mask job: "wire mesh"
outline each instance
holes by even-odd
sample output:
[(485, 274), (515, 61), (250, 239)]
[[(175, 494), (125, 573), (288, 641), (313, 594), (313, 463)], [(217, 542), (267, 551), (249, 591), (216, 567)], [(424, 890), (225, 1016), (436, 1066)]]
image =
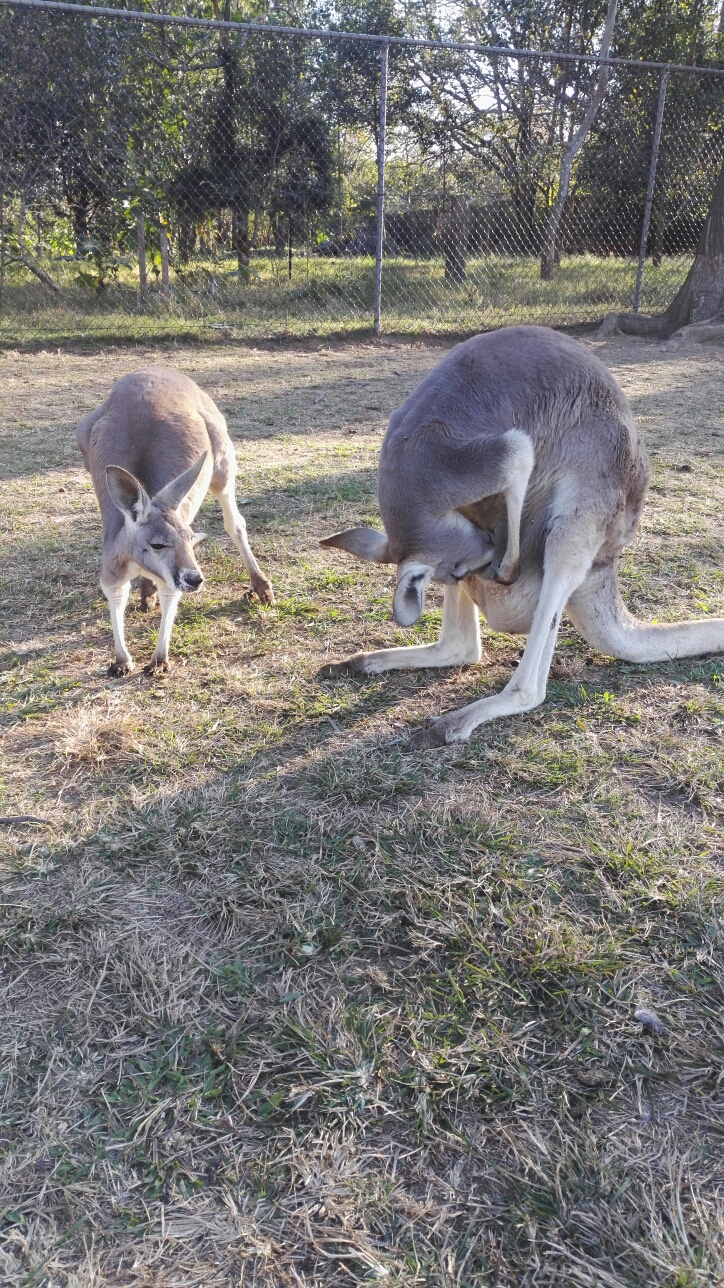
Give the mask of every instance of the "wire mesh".
[(689, 268), (724, 155), (724, 79), (672, 72), (668, 79), (655, 174), (651, 156), (662, 68), (612, 64), (603, 101), (571, 164), (568, 190), (551, 248), (551, 227), (565, 159), (598, 76), (596, 63), (390, 41), (384, 99), (380, 100), (383, 43), (276, 32), (159, 24), (7, 5), (0, 8), (0, 338), (5, 340), (174, 335), (202, 331), (254, 335), (370, 328), (377, 310), (382, 330), (466, 332), (515, 321), (569, 324), (599, 319), (606, 310), (632, 307), (648, 188), (651, 196), (640, 302), (642, 312), (664, 309)]

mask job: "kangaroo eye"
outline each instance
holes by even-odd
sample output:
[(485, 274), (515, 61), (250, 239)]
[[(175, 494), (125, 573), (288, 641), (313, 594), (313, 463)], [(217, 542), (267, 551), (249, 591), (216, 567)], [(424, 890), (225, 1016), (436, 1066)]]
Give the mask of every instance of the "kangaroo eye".
[(151, 549), (157, 550), (161, 550), (166, 548), (166, 543), (162, 542), (149, 542)]

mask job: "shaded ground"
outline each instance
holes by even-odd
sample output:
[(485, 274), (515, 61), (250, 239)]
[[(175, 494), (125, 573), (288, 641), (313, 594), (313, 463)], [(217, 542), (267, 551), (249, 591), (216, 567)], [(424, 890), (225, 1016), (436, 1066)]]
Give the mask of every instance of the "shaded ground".
[[(303, 349), (234, 347), (0, 355), (2, 589), (0, 813), (39, 815), (52, 826), (3, 829), (2, 1201), (0, 1268), (9, 1285), (332, 1285), (379, 1281), (392, 1285), (718, 1285), (724, 1276), (721, 1143), (724, 1127), (721, 945), (724, 665), (720, 658), (643, 668), (609, 662), (564, 630), (545, 707), (486, 729), (468, 746), (404, 757), (397, 740), (424, 718), (505, 683), (523, 641), (487, 633), (480, 667), (318, 684), (319, 663), (360, 647), (435, 638), (440, 601), (410, 633), (391, 622), (391, 573), (318, 548), (319, 535), (376, 517), (373, 474), (386, 416), (439, 357), (442, 346), (388, 342)], [(105, 678), (112, 636), (98, 585), (99, 517), (75, 449), (73, 426), (121, 373), (160, 360), (193, 375), (220, 402), (238, 446), (239, 486), (253, 546), (279, 597), (272, 611), (243, 601), (244, 580), (213, 503), (203, 509), (205, 591), (184, 603), (171, 645), (176, 666), (167, 680)], [(629, 394), (655, 461), (654, 486), (623, 578), (630, 606), (659, 620), (724, 611), (721, 517), (724, 495), (721, 349), (675, 358), (648, 342), (615, 340), (596, 347)], [(139, 662), (151, 655), (155, 619), (129, 613), (129, 644)], [(665, 1032), (651, 1036), (632, 1017), (640, 1005), (657, 1010)]]

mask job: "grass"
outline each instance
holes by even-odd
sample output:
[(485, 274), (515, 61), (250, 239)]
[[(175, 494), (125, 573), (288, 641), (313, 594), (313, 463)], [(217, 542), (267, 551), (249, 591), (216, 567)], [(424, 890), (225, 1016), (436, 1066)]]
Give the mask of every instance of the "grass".
[[(468, 745), (408, 757), (399, 740), (427, 716), (503, 686), (523, 642), (486, 631), (480, 667), (318, 683), (319, 663), (361, 647), (436, 636), (440, 598), (411, 633), (391, 622), (390, 572), (319, 549), (317, 538), (339, 526), (375, 521), (374, 468), (385, 417), (437, 358), (443, 346), (391, 340), (301, 347), (182, 347), (0, 356), (3, 565), (0, 814), (43, 818), (46, 823), (2, 829), (0, 1272), (7, 1285), (340, 1287), (347, 1284), (484, 1288), (493, 1285), (698, 1288), (724, 1279), (722, 1176), (722, 815), (724, 811), (724, 664), (719, 657), (637, 668), (601, 657), (564, 628), (544, 707), (485, 729)], [(205, 590), (181, 607), (168, 678), (109, 680), (110, 622), (97, 585), (100, 523), (74, 448), (73, 425), (119, 374), (151, 359), (183, 368), (209, 390), (230, 418), (251, 542), (279, 597), (271, 611), (244, 601), (241, 570), (211, 503), (203, 510)], [(712, 346), (677, 358), (646, 342), (613, 340), (597, 348), (628, 392), (655, 459), (654, 489), (623, 571), (628, 604), (660, 620), (723, 611), (721, 357)], [(151, 655), (156, 620), (129, 613), (129, 641), (139, 663)], [(664, 1032), (652, 1033), (633, 1017), (640, 1006), (657, 1011)]]
[[(326, 258), (317, 256), (294, 260), (292, 281), (287, 279), (286, 262), (261, 254), (253, 257), (250, 286), (241, 288), (231, 258), (197, 262), (186, 271), (173, 273), (172, 295), (165, 299), (154, 284), (142, 303), (132, 262), (128, 261), (102, 294), (78, 283), (75, 266), (66, 263), (46, 265), (63, 287), (60, 300), (21, 269), (8, 276), (0, 317), (0, 346), (80, 342), (158, 342), (229, 337), (365, 335), (371, 327), (374, 298), (374, 262), (370, 257)], [(516, 322), (570, 325), (598, 320), (607, 309), (629, 309), (636, 275), (635, 260), (585, 255), (564, 257), (552, 282), (541, 281), (538, 259), (492, 255), (469, 260), (466, 282), (456, 287), (445, 280), (442, 260), (386, 259), (383, 272), (382, 330), (401, 334), (459, 334)], [(690, 259), (669, 256), (658, 266), (646, 264), (641, 309), (657, 312), (665, 308), (688, 271)]]

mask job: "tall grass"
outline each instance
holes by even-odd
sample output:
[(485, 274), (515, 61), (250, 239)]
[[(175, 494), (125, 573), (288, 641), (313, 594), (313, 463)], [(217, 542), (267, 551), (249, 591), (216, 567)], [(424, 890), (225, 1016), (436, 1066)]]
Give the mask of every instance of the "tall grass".
[[(233, 259), (198, 260), (186, 269), (175, 271), (167, 294), (155, 283), (141, 296), (135, 266), (129, 261), (101, 292), (83, 284), (72, 262), (50, 265), (61, 292), (57, 297), (22, 271), (7, 277), (0, 307), (0, 346), (9, 347), (30, 343), (57, 343), (100, 340), (141, 341), (172, 337), (181, 338), (227, 330), (238, 336), (303, 335), (366, 330), (371, 325), (374, 299), (374, 262), (371, 257), (327, 258), (314, 256), (294, 260), (290, 279), (286, 261), (262, 253), (252, 259), (249, 285), (241, 283)], [(633, 259), (584, 255), (563, 258), (553, 281), (541, 281), (538, 259), (493, 255), (469, 260), (465, 282), (457, 284), (446, 281), (442, 259), (386, 258), (383, 271), (382, 330), (421, 335), (470, 332), (517, 322), (565, 326), (594, 321), (609, 309), (629, 309), (637, 266)], [(646, 265), (641, 310), (657, 312), (665, 307), (688, 270), (687, 257), (667, 257), (659, 266)]]

